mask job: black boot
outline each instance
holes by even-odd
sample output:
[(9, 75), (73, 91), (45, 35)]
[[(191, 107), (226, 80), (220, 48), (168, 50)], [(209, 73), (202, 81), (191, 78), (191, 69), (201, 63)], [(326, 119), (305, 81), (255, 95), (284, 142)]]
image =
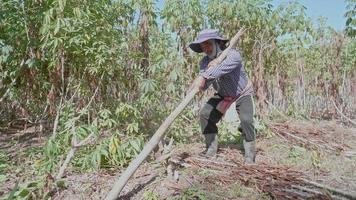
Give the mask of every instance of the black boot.
[(204, 134), (205, 138), (206, 147), (206, 151), (205, 156), (209, 157), (213, 157), (217, 155), (216, 154), (218, 149), (218, 139), (217, 134)]
[(255, 161), (256, 148), (256, 144), (255, 141), (248, 142), (245, 140), (243, 140), (243, 144), (245, 153), (245, 164), (253, 164)]

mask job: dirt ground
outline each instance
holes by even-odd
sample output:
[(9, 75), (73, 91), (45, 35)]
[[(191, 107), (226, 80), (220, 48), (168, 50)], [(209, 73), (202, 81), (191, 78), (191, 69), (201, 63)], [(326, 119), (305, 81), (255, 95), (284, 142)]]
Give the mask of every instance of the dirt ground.
[[(220, 143), (218, 154), (216, 158), (206, 158), (200, 154), (204, 149), (203, 143), (177, 144), (173, 146), (170, 156), (160, 161), (151, 158), (141, 166), (130, 180), (121, 193), (119, 199), (254, 199), (355, 199), (356, 193), (356, 128), (347, 127), (333, 121), (294, 121), (280, 123), (272, 123), (268, 125), (269, 131), (259, 134), (257, 141), (257, 150), (256, 165), (246, 166), (243, 162), (243, 152), (238, 144), (228, 144)], [(65, 186), (53, 193), (52, 199), (103, 199), (120, 173), (113, 169), (81, 174), (69, 171), (64, 178)], [(23, 144), (15, 142), (11, 145), (5, 144), (6, 140), (0, 139), (1, 148), (11, 152), (18, 147), (26, 148)], [(10, 191), (16, 177), (1, 184), (0, 195), (5, 194)]]

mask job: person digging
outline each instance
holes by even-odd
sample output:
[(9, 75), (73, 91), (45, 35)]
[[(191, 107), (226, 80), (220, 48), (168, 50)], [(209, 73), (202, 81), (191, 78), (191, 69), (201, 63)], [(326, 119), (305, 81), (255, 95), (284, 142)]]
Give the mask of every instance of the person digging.
[(254, 114), (253, 87), (243, 66), (240, 53), (235, 49), (230, 49), (224, 61), (219, 64), (214, 65), (212, 61), (219, 56), (226, 47), (228, 40), (222, 37), (217, 29), (205, 29), (199, 33), (197, 39), (188, 45), (195, 53), (204, 53), (205, 55), (200, 62), (200, 71), (199, 75), (193, 82), (191, 88), (199, 88), (200, 93), (205, 90), (212, 84), (216, 92), (207, 102), (200, 111), (200, 126), (205, 139), (206, 148), (205, 155), (209, 157), (216, 156), (218, 148), (218, 129), (217, 124), (233, 102), (236, 102), (236, 110), (240, 119), (240, 129), (242, 132), (244, 152), (245, 152), (244, 158), (246, 164), (253, 164), (255, 161), (256, 148), (255, 135), (255, 129), (253, 121)]

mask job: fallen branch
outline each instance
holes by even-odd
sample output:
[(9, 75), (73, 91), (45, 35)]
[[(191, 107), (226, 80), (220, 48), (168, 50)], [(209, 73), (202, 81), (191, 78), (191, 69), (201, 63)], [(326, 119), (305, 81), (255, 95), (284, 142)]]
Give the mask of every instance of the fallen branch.
[[(317, 147), (323, 148), (331, 151), (335, 151), (335, 149), (331, 147), (325, 145), (321, 145), (314, 142), (313, 142), (301, 137), (299, 137), (286, 131), (283, 131), (282, 133), (288, 136), (300, 141), (304, 143), (305, 143), (309, 144), (308, 143)], [(271, 127), (278, 130), (278, 128), (274, 126)], [(280, 136), (282, 135), (278, 134), (276, 135)], [(284, 139), (285, 139), (285, 137), (281, 137)]]
[[(317, 194), (312, 191), (307, 192), (300, 189), (294, 188), (285, 188), (283, 189), (275, 189), (274, 193), (278, 193), (278, 190), (281, 194), (283, 193), (287, 193), (288, 195), (281, 195), (285, 197), (280, 199), (317, 199), (326, 200), (330, 200), (330, 198), (316, 198), (320, 195), (324, 195), (322, 194)], [(275, 198), (278, 199), (279, 199), (279, 198)]]
[(356, 151), (347, 151), (343, 153), (345, 154), (344, 155), (348, 157), (351, 157), (356, 156)]
[(292, 185), (292, 188), (299, 189), (297, 190), (305, 191), (309, 193), (320, 195), (323, 194), (323, 193), (317, 190), (304, 187), (295, 185)]
[(188, 168), (192, 167), (193, 166), (183, 161), (177, 159), (171, 158), (170, 157), (169, 162), (170, 162), (175, 164), (176, 166)]
[(208, 163), (212, 163), (219, 166), (220, 165), (221, 167), (221, 165), (233, 167), (236, 167), (236, 164), (226, 162), (222, 161), (215, 161), (211, 159), (208, 159), (196, 157), (192, 157), (193, 160), (196, 160), (202, 162)]
[[(105, 199), (108, 200), (113, 200), (117, 198), (129, 179), (135, 172), (141, 164), (144, 161), (157, 145), (164, 135), (166, 131), (171, 124), (175, 119), (183, 110), (198, 92), (198, 88), (193, 88), (177, 107), (166, 119), (153, 136), (145, 146), (138, 156), (131, 162), (127, 169), (123, 172), (119, 178), (114, 184), (111, 190), (108, 194)], [(242, 34), (244, 32), (244, 28), (239, 30), (239, 31), (231, 41), (229, 45), (222, 53), (217, 59), (216, 63), (225, 59), (228, 51), (234, 47), (237, 43), (239, 38)]]
[(352, 200), (356, 200), (356, 195), (354, 192), (353, 194), (340, 190), (339, 189), (328, 186), (315, 182), (302, 178), (301, 180), (307, 183), (323, 189), (325, 189), (335, 194), (337, 194), (350, 199)]
[(273, 132), (281, 138), (288, 142), (288, 139), (276, 131), (277, 132)]
[(181, 162), (188, 164), (186, 167), (204, 169), (214, 172), (220, 172), (218, 173), (209, 173), (209, 177), (205, 177), (199, 182), (207, 182), (207, 184), (213, 184), (221, 186), (220, 184), (225, 185), (240, 181), (244, 184), (247, 184), (252, 181), (256, 186), (257, 189), (261, 192), (270, 194), (274, 199), (331, 199), (356, 199), (356, 194), (351, 194), (332, 187), (323, 185), (312, 181), (307, 180), (303, 172), (299, 171), (287, 166), (275, 166), (265, 163), (260, 162), (256, 165), (248, 166), (239, 161), (239, 159), (235, 154), (234, 159), (228, 162), (202, 158), (201, 157), (191, 156), (185, 157), (184, 160), (175, 161), (181, 165)]
[(331, 100), (334, 106), (337, 111), (342, 117), (346, 119), (351, 123), (354, 125), (356, 125), (356, 122), (347, 117), (346, 115), (342, 113), (342, 111), (338, 108), (333, 100)]

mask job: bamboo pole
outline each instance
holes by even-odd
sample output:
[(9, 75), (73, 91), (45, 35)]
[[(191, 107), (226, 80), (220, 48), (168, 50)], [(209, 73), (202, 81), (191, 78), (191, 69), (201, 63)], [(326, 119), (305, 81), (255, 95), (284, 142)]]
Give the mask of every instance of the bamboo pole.
[[(179, 115), (198, 92), (200, 90), (197, 88), (193, 88), (182, 101), (178, 106), (165, 120), (149, 141), (144, 147), (140, 153), (129, 165), (127, 169), (123, 172), (119, 178), (114, 184), (111, 190), (106, 197), (105, 200), (113, 200), (117, 199), (117, 198), (129, 179), (135, 172), (141, 164), (144, 161), (157, 145), (164, 135), (166, 131), (174, 120)], [(239, 38), (244, 32), (244, 28), (241, 28), (237, 34), (232, 38), (228, 47), (223, 51), (219, 57), (213, 60), (214, 64), (212, 66), (209, 62), (209, 65), (212, 67), (222, 62), (226, 58), (228, 51), (236, 46)]]
[(159, 142), (164, 135), (165, 132), (174, 120), (183, 110), (194, 97), (198, 91), (198, 88), (193, 88), (178, 106), (166, 119), (146, 145), (145, 145), (143, 149), (137, 157), (132, 161), (128, 167), (114, 184), (114, 186), (105, 199), (108, 200), (113, 200), (117, 198), (123, 188), (126, 184), (129, 179), (135, 172), (141, 164), (148, 156), (153, 150)]

